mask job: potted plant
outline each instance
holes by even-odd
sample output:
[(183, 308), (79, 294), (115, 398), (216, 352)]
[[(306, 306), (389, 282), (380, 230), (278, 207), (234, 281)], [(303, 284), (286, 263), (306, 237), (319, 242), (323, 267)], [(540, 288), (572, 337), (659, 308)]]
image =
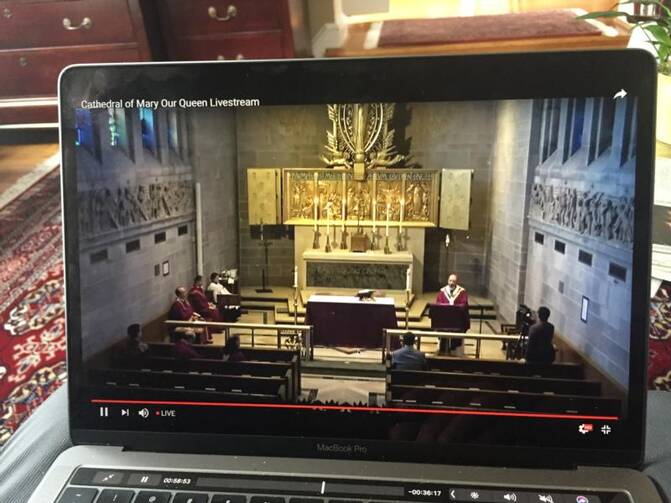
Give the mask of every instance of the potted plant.
[(658, 64), (657, 128), (657, 139), (667, 144), (671, 144), (671, 9), (669, 0), (628, 0), (615, 5), (632, 4), (634, 8), (632, 13), (615, 10), (589, 13), (578, 17), (578, 19), (610, 18), (623, 17), (632, 25), (632, 30), (638, 27), (644, 33), (655, 52)]

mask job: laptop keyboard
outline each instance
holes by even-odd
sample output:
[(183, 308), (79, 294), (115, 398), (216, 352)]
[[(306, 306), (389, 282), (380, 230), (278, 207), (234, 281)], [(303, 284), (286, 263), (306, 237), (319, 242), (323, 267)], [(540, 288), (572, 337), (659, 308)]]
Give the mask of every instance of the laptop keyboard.
[(57, 499), (57, 503), (395, 503), (400, 502), (475, 503), (633, 503), (625, 493), (547, 489), (539, 488), (487, 487), (441, 484), (343, 479), (321, 479), (302, 477), (284, 477), (220, 474), (214, 473), (180, 473), (140, 472), (125, 470), (108, 470), (89, 468), (80, 468), (75, 472), (68, 485)]

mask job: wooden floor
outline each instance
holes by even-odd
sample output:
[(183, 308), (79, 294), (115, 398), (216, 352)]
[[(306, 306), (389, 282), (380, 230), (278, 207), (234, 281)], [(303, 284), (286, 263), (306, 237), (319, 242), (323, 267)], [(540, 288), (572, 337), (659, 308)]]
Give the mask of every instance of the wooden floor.
[(26, 176), (32, 173), (48, 159), (58, 153), (59, 148), (58, 144), (37, 144), (35, 145), (0, 145), (0, 197)]

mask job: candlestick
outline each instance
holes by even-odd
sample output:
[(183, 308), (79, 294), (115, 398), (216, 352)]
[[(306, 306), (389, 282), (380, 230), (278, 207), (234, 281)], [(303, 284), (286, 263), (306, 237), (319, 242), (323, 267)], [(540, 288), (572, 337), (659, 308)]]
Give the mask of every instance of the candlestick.
[(376, 226), (376, 215), (377, 201), (374, 197), (373, 201), (372, 216), (372, 229), (374, 234), (375, 234), (377, 229)]
[(296, 266), (294, 267), (293, 278), (293, 287), (296, 288), (298, 287), (298, 267)]
[(320, 234), (318, 228), (318, 227), (315, 223), (315, 226), (313, 236), (313, 249), (319, 249), (320, 245), (319, 244), (319, 240)]
[(345, 228), (346, 214), (346, 187), (345, 189), (346, 181), (346, 175), (344, 172), (342, 175), (342, 190), (341, 209), (342, 231), (344, 232)]
[(372, 196), (373, 206), (372, 210), (373, 230), (374, 234), (376, 230), (376, 220), (377, 204), (376, 181), (376, 177), (377, 179), (376, 173), (372, 173)]
[(314, 172), (314, 189), (313, 208), (314, 230), (316, 233), (318, 230), (317, 226), (318, 216), (319, 197), (318, 178), (318, 173)]
[(405, 202), (403, 198), (400, 201), (400, 210), (399, 225), (399, 229), (403, 228), (402, 227), (403, 222), (404, 218), (404, 208)]
[(387, 202), (386, 209), (386, 220), (385, 237), (388, 238), (389, 234), (389, 226), (390, 214), (391, 206), (390, 202)]
[(405, 313), (405, 330), (408, 330), (409, 326), (409, 318), (410, 298), (410, 290), (406, 288), (406, 292)]
[(411, 291), (412, 289), (412, 268), (410, 265), (407, 269), (406, 274), (406, 290)]

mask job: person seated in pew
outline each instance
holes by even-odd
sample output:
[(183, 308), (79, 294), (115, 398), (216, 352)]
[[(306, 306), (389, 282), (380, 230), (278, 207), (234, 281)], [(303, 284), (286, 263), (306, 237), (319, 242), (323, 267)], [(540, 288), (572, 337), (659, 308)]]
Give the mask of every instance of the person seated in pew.
[(220, 283), (220, 277), (218, 273), (214, 272), (210, 276), (210, 282), (208, 285), (206, 290), (211, 293), (214, 304), (217, 304), (218, 296), (221, 295), (229, 295), (232, 293)]
[[(448, 276), (448, 284), (442, 288), (437, 294), (436, 303), (461, 307), (468, 313), (469, 307), (467, 290), (458, 284), (458, 278), (457, 274), (453, 273)], [(464, 356), (463, 339), (454, 338), (449, 341), (449, 353), (459, 356)], [(439, 353), (443, 354), (447, 352), (448, 343), (445, 339), (441, 339), (439, 347)]]
[(192, 342), (194, 338), (193, 332), (175, 332), (175, 341), (173, 347), (173, 354), (176, 359), (180, 361), (189, 360), (195, 358), (203, 358), (192, 346)]
[(219, 273), (213, 272), (210, 276), (210, 282), (207, 287), (206, 291), (210, 293), (214, 304), (216, 305), (219, 310), (220, 317), (222, 321), (230, 322), (234, 322), (238, 320), (241, 314), (241, 309), (239, 305), (220, 305), (217, 298), (221, 295), (233, 295), (230, 291), (221, 284)]
[(194, 311), (208, 321), (212, 321), (216, 322), (221, 321), (218, 310), (214, 304), (209, 302), (203, 290), (202, 283), (202, 275), (196, 275), (192, 286), (187, 295), (188, 300), (193, 308)]
[(241, 351), (240, 346), (240, 339), (238, 335), (231, 335), (223, 348), (223, 361), (228, 361), (235, 362), (244, 361), (247, 359), (243, 352)]
[(552, 341), (554, 333), (554, 325), (548, 322), (551, 313), (548, 307), (542, 306), (538, 310), (538, 321), (529, 328), (527, 338), (527, 344), (525, 356), (526, 363), (539, 364), (552, 364), (555, 358), (555, 350)]
[[(175, 299), (170, 309), (168, 316), (168, 320), (179, 321), (202, 321), (203, 317), (199, 314), (195, 312), (187, 297), (187, 293), (185, 287), (178, 287), (175, 291)], [(204, 342), (212, 342), (208, 332), (200, 328), (184, 327), (176, 327), (170, 329), (170, 334), (173, 341), (177, 333), (188, 333), (197, 336)]]
[(135, 322), (127, 327), (127, 338), (124, 345), (123, 356), (129, 359), (134, 360), (146, 356), (149, 346), (142, 341), (142, 337), (141, 326)]
[(415, 341), (415, 336), (410, 333), (403, 334), (403, 346), (391, 353), (392, 368), (396, 370), (427, 370), (428, 366), (427, 365), (425, 354), (414, 347)]

